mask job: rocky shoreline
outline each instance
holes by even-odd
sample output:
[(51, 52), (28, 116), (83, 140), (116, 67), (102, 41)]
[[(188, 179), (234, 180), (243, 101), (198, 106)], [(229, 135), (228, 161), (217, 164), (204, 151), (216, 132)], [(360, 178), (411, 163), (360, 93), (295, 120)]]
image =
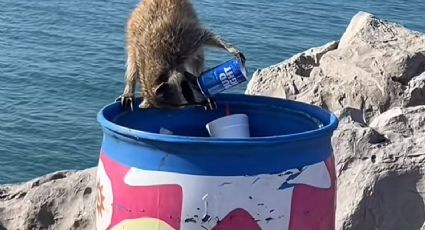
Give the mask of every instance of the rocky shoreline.
[[(424, 178), (425, 146), (425, 35), (405, 28), (400, 25), (381, 20), (367, 13), (359, 12), (353, 19), (341, 39), (300, 53), (283, 62), (255, 72), (246, 90), (247, 94), (268, 96), (301, 101), (320, 106), (335, 113), (340, 119), (340, 124), (332, 139), (335, 152), (338, 183), (336, 229), (355, 229), (360, 230), (375, 229), (396, 230), (425, 229), (425, 182)], [(0, 229), (94, 229), (94, 210), (97, 191), (95, 186), (96, 168), (86, 170), (56, 172), (22, 184), (0, 186)]]
[(399, 25), (381, 20), (367, 13), (359, 12), (353, 19), (339, 42), (331, 42), (321, 47), (310, 49), (274, 66), (257, 71), (250, 82), (246, 94), (263, 95), (301, 101), (319, 106), (335, 113), (340, 118), (340, 124), (333, 137), (333, 145), (335, 153), (338, 182), (336, 229), (383, 229), (387, 230), (414, 229), (425, 229), (425, 210), (424, 206), (425, 190), (424, 170), (425, 152), (425, 35), (407, 29)]

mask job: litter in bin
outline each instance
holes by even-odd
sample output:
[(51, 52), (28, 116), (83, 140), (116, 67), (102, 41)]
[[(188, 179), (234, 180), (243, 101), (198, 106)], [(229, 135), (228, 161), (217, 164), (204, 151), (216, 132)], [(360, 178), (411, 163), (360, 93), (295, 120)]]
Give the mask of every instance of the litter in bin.
[(161, 127), (159, 133), (162, 134), (173, 135), (173, 132), (165, 128)]
[(231, 115), (227, 115), (212, 121), (205, 126), (211, 137), (228, 138), (246, 138), (250, 137), (249, 125), (248, 120), (248, 116), (245, 114), (235, 114)]

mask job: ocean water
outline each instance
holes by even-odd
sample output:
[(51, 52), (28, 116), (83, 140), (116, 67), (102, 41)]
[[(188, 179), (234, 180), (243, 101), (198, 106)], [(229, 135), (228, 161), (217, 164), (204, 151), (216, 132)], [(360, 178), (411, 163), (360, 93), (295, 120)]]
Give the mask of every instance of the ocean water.
[[(127, 18), (134, 7), (138, 4), (138, 0), (89, 0), (55, 0), (39, 1), (17, 0), (0, 0), (0, 183), (9, 183), (25, 181), (56, 170), (81, 169), (96, 165), (102, 138), (102, 131), (96, 120), (96, 113), (105, 105), (120, 95), (124, 86), (125, 44), (124, 35)], [(250, 72), (279, 62), (303, 50), (339, 39), (354, 14), (359, 11), (366, 11), (388, 20), (400, 23), (410, 29), (425, 32), (425, 1), (421, 0), (339, 0), (333, 1), (303, 0), (269, 1), (245, 0), (195, 0), (194, 4), (204, 25), (238, 47), (247, 56), (247, 66)], [(209, 50), (207, 57), (207, 66), (211, 67), (224, 61), (232, 56), (221, 50)], [(243, 93), (243, 86), (232, 91)]]

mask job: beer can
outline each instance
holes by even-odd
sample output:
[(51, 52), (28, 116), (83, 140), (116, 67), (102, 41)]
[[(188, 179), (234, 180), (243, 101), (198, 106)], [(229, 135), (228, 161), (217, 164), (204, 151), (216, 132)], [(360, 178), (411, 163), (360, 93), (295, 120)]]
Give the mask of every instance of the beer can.
[(248, 80), (247, 77), (247, 73), (246, 69), (244, 65), (239, 58), (236, 57), (222, 64), (208, 70), (202, 73), (198, 80), (198, 84), (203, 94), (208, 97), (219, 93), (223, 91), (236, 86)]

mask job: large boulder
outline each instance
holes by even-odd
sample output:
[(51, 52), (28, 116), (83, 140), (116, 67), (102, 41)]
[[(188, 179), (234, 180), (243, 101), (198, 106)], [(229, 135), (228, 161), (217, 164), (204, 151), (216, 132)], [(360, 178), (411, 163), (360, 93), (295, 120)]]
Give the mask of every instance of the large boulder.
[[(349, 107), (361, 114), (359, 121), (367, 123), (374, 117), (394, 106), (404, 106), (425, 104), (425, 94), (420, 90), (411, 83), (412, 79), (425, 71), (425, 35), (411, 31), (399, 25), (385, 22), (367, 13), (361, 12), (354, 16), (346, 31), (343, 35), (339, 44), (333, 42), (297, 55), (290, 59), (277, 65), (256, 71), (248, 85), (247, 94), (274, 96), (301, 101), (318, 105), (333, 111), (338, 111)], [(412, 86), (418, 91), (412, 94)]]
[(336, 158), (338, 182), (337, 207), (337, 229), (367, 230), (378, 229), (392, 230), (407, 229), (423, 229), (425, 220), (425, 207), (424, 203), (425, 193), (424, 167), (425, 159), (425, 105), (406, 108), (395, 107), (376, 117), (368, 127), (352, 121), (347, 117), (342, 118), (340, 127), (333, 136), (333, 142)]
[(83, 171), (66, 171), (56, 172), (33, 180), (29, 182), (15, 185), (7, 185), (0, 187), (0, 230), (53, 229), (73, 229), (77, 230), (86, 229), (94, 229), (95, 201), (97, 191), (95, 187), (95, 183), (96, 171), (94, 167)]
[(255, 72), (248, 86), (246, 93), (301, 101), (317, 105), (335, 113), (340, 119), (340, 124), (332, 139), (336, 158), (338, 182), (336, 229), (370, 230), (377, 229), (393, 230), (408, 229), (425, 229), (425, 182), (424, 178), (425, 144), (425, 63), (425, 36), (396, 24), (383, 21), (367, 13), (361, 12), (354, 16), (339, 43), (332, 42), (296, 55), (290, 59), (281, 63)]

